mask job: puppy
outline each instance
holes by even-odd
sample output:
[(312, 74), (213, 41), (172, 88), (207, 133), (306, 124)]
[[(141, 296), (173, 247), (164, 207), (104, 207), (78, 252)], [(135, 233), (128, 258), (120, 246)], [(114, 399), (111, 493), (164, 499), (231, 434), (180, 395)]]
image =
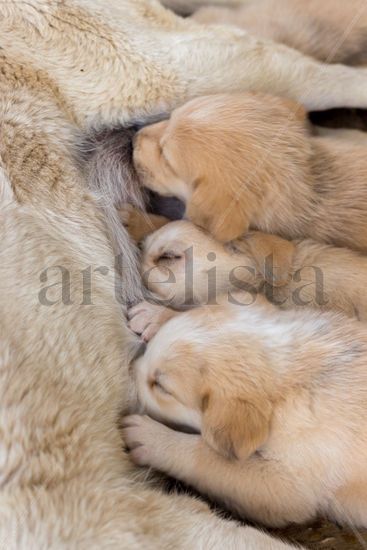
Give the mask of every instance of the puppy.
[(341, 63), (355, 65), (362, 65), (367, 63), (366, 37), (367, 33), (367, 17), (364, 0), (350, 0), (346, 3), (342, 0), (288, 0), (248, 0), (244, 5), (237, 9), (230, 9), (223, 7), (205, 7), (197, 11), (192, 18), (201, 23), (211, 23), (230, 24), (244, 29), (262, 38), (273, 40), (294, 48), (321, 61), (332, 63)]
[(367, 299), (365, 295), (365, 283), (367, 279), (367, 258), (354, 251), (338, 248), (308, 240), (288, 241), (276, 236), (253, 231), (244, 238), (234, 241), (228, 245), (220, 243), (203, 230), (186, 221), (176, 221), (168, 224), (146, 238), (142, 246), (141, 269), (145, 285), (162, 299), (164, 303), (178, 309), (193, 305), (216, 304), (219, 296), (225, 294), (228, 300), (233, 300), (233, 294), (241, 288), (246, 290), (240, 303), (245, 306), (255, 301), (258, 293), (263, 293), (270, 301), (284, 309), (312, 307), (321, 309), (342, 311), (350, 316), (367, 322)]
[(303, 109), (292, 102), (278, 97), (251, 94), (212, 95), (193, 100), (175, 111), (170, 119), (142, 129), (135, 139), (134, 162), (144, 185), (164, 195), (175, 195), (186, 203), (186, 217), (212, 233), (218, 240), (226, 242), (244, 235), (251, 228), (293, 239), (309, 237), (317, 240), (367, 252), (367, 162), (365, 146), (325, 137), (311, 136)]
[[(290, 522), (306, 522), (319, 513), (339, 522), (367, 528), (367, 488), (366, 475), (367, 453), (367, 327), (339, 314), (308, 311), (281, 311), (266, 302), (245, 308), (229, 304), (213, 307), (205, 306), (183, 313), (170, 313), (174, 317), (163, 326), (149, 344), (146, 352), (134, 365), (137, 388), (138, 409), (159, 421), (144, 416), (131, 415), (124, 420), (124, 437), (135, 463), (153, 467), (187, 483), (244, 517), (273, 526), (282, 526)], [(193, 433), (180, 433), (158, 422), (174, 426), (184, 426)]]

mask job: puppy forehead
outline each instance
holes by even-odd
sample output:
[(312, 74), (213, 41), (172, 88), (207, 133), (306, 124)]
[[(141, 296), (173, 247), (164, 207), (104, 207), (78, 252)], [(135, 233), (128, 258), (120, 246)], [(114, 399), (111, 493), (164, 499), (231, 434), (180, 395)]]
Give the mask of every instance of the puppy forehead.
[(220, 106), (228, 106), (233, 101), (231, 96), (222, 95), (218, 94), (219, 95), (203, 96), (193, 99), (174, 111), (171, 118), (176, 121), (185, 118), (195, 120), (206, 120), (207, 115), (212, 116)]
[(148, 125), (144, 127), (139, 131), (137, 135), (140, 135), (146, 137), (153, 137), (157, 138), (164, 134), (165, 131), (167, 127), (169, 121), (165, 120), (154, 124)]
[(147, 252), (154, 252), (161, 247), (168, 249), (174, 241), (179, 245), (185, 241), (184, 236), (189, 229), (187, 224), (191, 225), (190, 223), (183, 220), (175, 222), (171, 222), (156, 231), (152, 234), (147, 237), (144, 244), (144, 247)]

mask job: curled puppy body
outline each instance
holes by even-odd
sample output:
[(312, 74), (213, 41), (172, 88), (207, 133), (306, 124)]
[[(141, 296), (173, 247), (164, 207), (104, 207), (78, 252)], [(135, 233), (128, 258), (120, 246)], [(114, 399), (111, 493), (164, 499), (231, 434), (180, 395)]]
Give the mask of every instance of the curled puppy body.
[(204, 7), (198, 10), (193, 16), (196, 21), (206, 24), (212, 23), (229, 24), (242, 28), (262, 38), (270, 39), (296, 49), (321, 61), (332, 63), (340, 63), (356, 65), (367, 64), (367, 17), (364, 0), (350, 0), (346, 3), (342, 0), (283, 0), (248, 0), (245, 4), (237, 9), (230, 9), (223, 7)]
[(293, 102), (277, 97), (258, 94), (232, 94), (203, 97), (193, 100), (175, 111), (169, 120), (145, 128), (137, 134), (134, 150), (134, 162), (145, 185), (163, 195), (175, 195), (186, 203), (186, 217), (209, 231), (220, 241), (230, 241), (243, 235), (251, 228), (289, 238), (309, 238), (367, 252), (367, 161), (365, 145), (311, 135), (304, 110)]
[[(367, 258), (351, 250), (333, 247), (310, 240), (288, 241), (277, 236), (252, 231), (245, 237), (226, 245), (217, 241), (209, 234), (187, 221), (177, 221), (166, 225), (146, 238), (142, 246), (141, 268), (145, 285), (167, 305), (179, 309), (194, 305), (216, 304), (221, 295), (225, 295), (228, 301), (237, 302), (245, 306), (254, 302), (258, 293), (264, 293), (269, 300), (283, 309), (304, 309), (310, 307), (326, 310), (341, 311), (350, 316), (367, 322), (367, 300), (365, 294), (365, 282), (367, 278)], [(244, 291), (240, 303), (234, 295), (241, 287)]]
[[(138, 409), (159, 421), (143, 416), (129, 416), (124, 421), (124, 436), (135, 462), (158, 469), (191, 485), (244, 517), (273, 526), (282, 526), (290, 522), (307, 522), (319, 513), (339, 522), (367, 527), (367, 487), (365, 473), (367, 458), (367, 369), (367, 330), (364, 324), (337, 314), (308, 311), (281, 311), (266, 303), (244, 308), (229, 304), (216, 307), (206, 306), (177, 314), (162, 326), (148, 345), (146, 353), (135, 362)], [(158, 422), (176, 426), (184, 425), (201, 435), (176, 432)]]

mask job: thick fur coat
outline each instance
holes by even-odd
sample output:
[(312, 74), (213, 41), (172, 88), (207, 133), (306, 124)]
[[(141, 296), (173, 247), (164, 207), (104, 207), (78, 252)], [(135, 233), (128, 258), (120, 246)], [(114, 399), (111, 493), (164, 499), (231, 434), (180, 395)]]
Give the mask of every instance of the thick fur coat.
[[(33, 0), (26, 3), (9, 1), (1, 4), (0, 109), (0, 278), (0, 399), (1, 463), (0, 486), (0, 543), (9, 549), (90, 548), (264, 548), (279, 549), (285, 546), (256, 530), (220, 519), (205, 505), (185, 496), (165, 495), (134, 469), (124, 451), (117, 421), (128, 400), (128, 366), (138, 341), (127, 329), (123, 301), (132, 300), (140, 294), (140, 281), (133, 250), (126, 232), (113, 236), (114, 214), (106, 224), (106, 208), (114, 208), (123, 198), (139, 204), (140, 192), (135, 185), (116, 191), (108, 177), (104, 188), (95, 169), (85, 164), (85, 145), (91, 134), (120, 125), (130, 125), (166, 111), (196, 95), (236, 88), (263, 88), (273, 73), (279, 75), (277, 89), (299, 100), (303, 93), (299, 69), (294, 72), (294, 59), (303, 59), (311, 90), (305, 101), (312, 108), (349, 104), (367, 106), (367, 76), (352, 68), (323, 66), (283, 47), (269, 47), (237, 30), (207, 28), (178, 18), (155, 1), (135, 0), (102, 1), (53, 2)], [(115, 256), (122, 255), (123, 266), (116, 266)], [(354, 89), (343, 87), (343, 79)]]

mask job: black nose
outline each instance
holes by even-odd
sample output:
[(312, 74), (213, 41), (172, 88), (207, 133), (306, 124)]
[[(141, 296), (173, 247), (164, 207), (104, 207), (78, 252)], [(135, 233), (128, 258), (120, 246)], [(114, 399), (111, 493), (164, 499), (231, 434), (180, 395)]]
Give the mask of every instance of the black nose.
[(148, 201), (147, 208), (148, 212), (159, 215), (163, 216), (171, 220), (177, 220), (182, 219), (185, 211), (185, 207), (184, 203), (177, 198), (173, 197), (164, 197), (153, 191), (149, 190), (147, 191)]

